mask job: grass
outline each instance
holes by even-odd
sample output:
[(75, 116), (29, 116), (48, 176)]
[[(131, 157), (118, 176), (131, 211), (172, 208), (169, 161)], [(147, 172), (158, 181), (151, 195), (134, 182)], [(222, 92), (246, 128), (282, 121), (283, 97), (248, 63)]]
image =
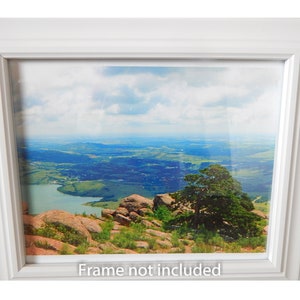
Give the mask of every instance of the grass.
[(79, 254), (85, 254), (87, 252), (89, 245), (88, 243), (83, 243), (79, 245), (75, 250), (76, 253)]
[(179, 247), (180, 245), (179, 237), (180, 237), (179, 233), (177, 231), (173, 231), (171, 237), (171, 242), (174, 248), (175, 247)]
[[(137, 223), (133, 223), (127, 228), (122, 228), (120, 232), (113, 237), (112, 243), (121, 248), (134, 249), (136, 249), (136, 241), (146, 241), (145, 236), (144, 238), (145, 228), (142, 224)], [(154, 247), (154, 242), (155, 241), (151, 242), (153, 247)]]
[(101, 197), (101, 191), (105, 186), (106, 185), (99, 181), (82, 181), (78, 182), (68, 183), (58, 188), (58, 192), (59, 191), (63, 193), (72, 195), (88, 197)]
[(84, 204), (86, 205), (98, 207), (116, 208), (121, 200), (125, 195), (129, 195), (133, 193), (139, 194), (151, 198), (152, 194), (147, 190), (139, 183), (126, 183), (118, 181), (105, 180), (101, 181), (95, 180), (89, 180), (87, 181), (69, 182), (58, 188), (60, 192), (76, 196), (91, 197), (102, 197), (103, 199), (96, 201), (88, 202)]
[(174, 153), (174, 149), (170, 148), (169, 149), (165, 148), (165, 152), (163, 152), (161, 148), (154, 148), (154, 147), (150, 149), (148, 148), (141, 150), (134, 150), (132, 151), (132, 155), (131, 157), (135, 156), (135, 157), (151, 159), (163, 160), (168, 161), (180, 161), (197, 165), (199, 165), (204, 162), (214, 162), (217, 160), (213, 160), (201, 157), (194, 155), (190, 155), (183, 153)]
[(56, 164), (47, 162), (39, 163), (41, 162), (27, 163), (25, 161), (21, 161), (20, 166), (21, 164), (22, 172), (23, 172), (22, 179), (23, 183), (32, 184), (42, 184), (57, 183), (61, 183), (65, 182), (66, 178), (66, 177), (62, 176), (59, 171), (56, 170)]
[(255, 209), (256, 209), (261, 211), (266, 214), (269, 214), (270, 210), (270, 203), (268, 202), (264, 202), (258, 203), (260, 202), (255, 202), (254, 204), (253, 202)]
[(66, 244), (64, 244), (59, 252), (60, 255), (69, 255), (73, 253), (71, 252), (69, 246)]
[(242, 247), (249, 247), (253, 249), (257, 247), (265, 247), (266, 245), (266, 236), (260, 236), (258, 237), (242, 238), (237, 241), (238, 245), (240, 245)]
[(214, 248), (210, 245), (206, 244), (202, 242), (196, 242), (196, 243), (192, 248), (192, 253), (212, 253), (214, 252)]
[(83, 204), (83, 205), (95, 207), (99, 207), (107, 209), (116, 209), (118, 208), (121, 201), (120, 200), (116, 201), (104, 201), (100, 200), (102, 201), (97, 201), (87, 202)]
[(108, 220), (101, 225), (102, 231), (98, 233), (90, 233), (92, 234), (92, 238), (96, 241), (100, 243), (102, 243), (106, 241), (109, 241), (111, 236), (111, 231), (114, 225), (113, 221), (112, 220)]

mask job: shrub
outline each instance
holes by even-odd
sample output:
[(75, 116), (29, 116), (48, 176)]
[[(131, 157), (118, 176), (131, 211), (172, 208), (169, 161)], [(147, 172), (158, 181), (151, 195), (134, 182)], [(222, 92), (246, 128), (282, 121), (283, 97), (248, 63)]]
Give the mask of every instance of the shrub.
[(58, 239), (60, 239), (54, 227), (50, 224), (47, 224), (43, 226), (35, 230), (34, 230), (33, 234), (49, 238)]
[(48, 237), (46, 238), (51, 238), (62, 241), (63, 242), (77, 246), (85, 242), (86, 242), (87, 238), (74, 229), (68, 226), (64, 225), (60, 223), (49, 223), (44, 226), (35, 230), (34, 234), (41, 236)]
[(173, 218), (172, 213), (165, 205), (160, 205), (154, 212), (154, 216), (161, 221), (166, 223), (167, 222), (168, 222)]
[(36, 247), (41, 248), (48, 250), (56, 250), (55, 248), (46, 241), (35, 241), (34, 244)]
[(72, 245), (77, 246), (87, 241), (87, 238), (81, 234), (76, 230), (75, 229), (65, 225), (58, 223), (60, 224), (57, 224), (53, 223), (53, 225), (57, 231), (61, 232), (63, 235), (60, 239), (61, 241)]

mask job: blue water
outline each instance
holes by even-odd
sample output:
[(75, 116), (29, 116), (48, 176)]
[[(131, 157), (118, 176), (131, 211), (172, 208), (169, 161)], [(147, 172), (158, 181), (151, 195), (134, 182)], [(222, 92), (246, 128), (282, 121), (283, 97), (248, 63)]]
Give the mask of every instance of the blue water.
[(59, 185), (49, 184), (44, 185), (26, 185), (22, 186), (22, 200), (28, 203), (29, 209), (29, 214), (38, 214), (46, 211), (55, 209), (60, 210), (64, 210), (74, 214), (76, 213), (81, 214), (85, 213), (89, 215), (90, 214), (94, 214), (100, 216), (101, 212), (101, 208), (82, 205), (85, 203), (99, 200), (99, 198), (89, 197), (82, 197), (69, 195), (56, 191)]

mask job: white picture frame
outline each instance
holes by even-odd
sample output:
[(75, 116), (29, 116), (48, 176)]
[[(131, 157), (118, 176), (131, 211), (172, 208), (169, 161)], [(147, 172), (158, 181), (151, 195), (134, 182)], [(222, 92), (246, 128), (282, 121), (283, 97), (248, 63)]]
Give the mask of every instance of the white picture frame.
[[(299, 136), (300, 130), (299, 79), (300, 55), (300, 19), (247, 20), (235, 19), (70, 19), (1, 19), (0, 24), (0, 88), (1, 92), (0, 123), (0, 279), (133, 279), (130, 275), (98, 277), (79, 274), (79, 261), (95, 267), (101, 265), (118, 267), (134, 266), (144, 268), (152, 264), (166, 264), (171, 267), (176, 267), (180, 263), (195, 265), (199, 263), (215, 265), (221, 263), (221, 276), (191, 277), (193, 279), (282, 279), (298, 280), (300, 267), (300, 238), (298, 231), (300, 224), (300, 189), (297, 183), (300, 179)], [(15, 139), (8, 70), (8, 60), (21, 58), (40, 59), (124, 59), (189, 60), (193, 59), (220, 60), (254, 60), (285, 61), (281, 114), (281, 121), (276, 152), (270, 223), (270, 230), (268, 236), (268, 249), (266, 253), (248, 254), (192, 254), (187, 256), (182, 254), (160, 255), (114, 255), (96, 256), (92, 255), (74, 256), (46, 257), (39, 256), (31, 261), (26, 260), (24, 245), (22, 214)], [(137, 279), (192, 279), (182, 276), (152, 276), (143, 272)]]

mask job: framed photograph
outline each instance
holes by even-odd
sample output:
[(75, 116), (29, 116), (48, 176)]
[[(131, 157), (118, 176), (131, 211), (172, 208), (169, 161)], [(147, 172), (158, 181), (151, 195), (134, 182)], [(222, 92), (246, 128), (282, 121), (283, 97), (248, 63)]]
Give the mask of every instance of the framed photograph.
[(57, 278), (62, 279), (299, 279), (300, 255), (300, 242), (297, 230), (300, 221), (299, 186), (299, 113), (298, 95), (300, 42), (298, 36), (300, 20), (144, 19), (85, 19), (29, 20), (0, 19), (1, 91), (0, 249), (1, 279)]

